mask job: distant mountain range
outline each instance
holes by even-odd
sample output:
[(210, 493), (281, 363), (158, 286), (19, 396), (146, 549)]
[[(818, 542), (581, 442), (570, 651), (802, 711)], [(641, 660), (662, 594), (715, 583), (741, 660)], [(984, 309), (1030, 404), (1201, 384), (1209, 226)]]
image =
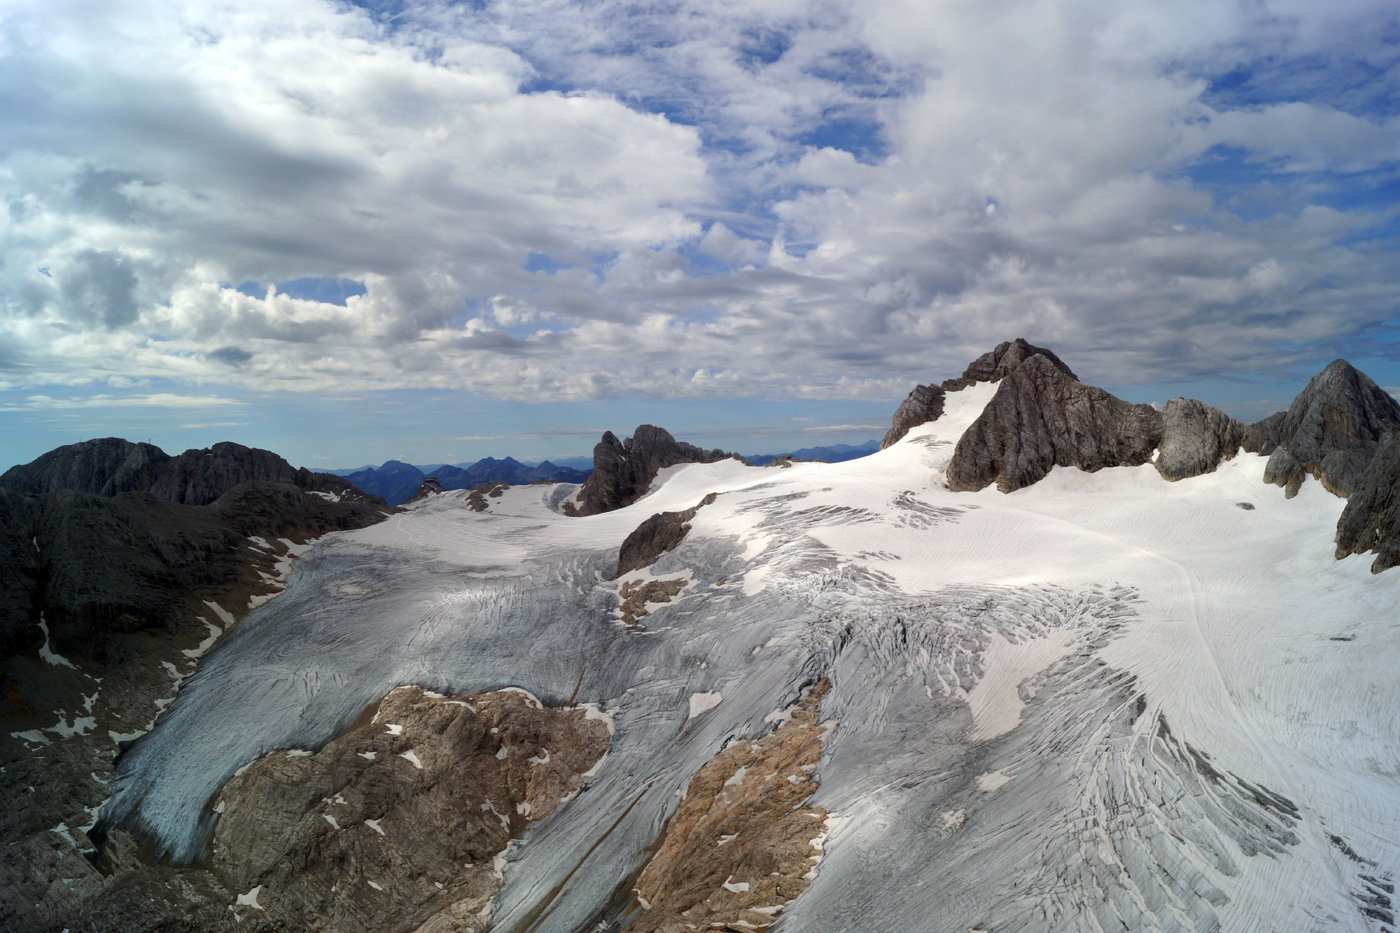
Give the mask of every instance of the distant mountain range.
[(397, 505), (409, 499), (428, 476), (435, 476), (445, 490), (466, 489), (485, 484), (501, 482), (513, 485), (522, 485), (540, 481), (580, 483), (587, 478), (588, 472), (546, 461), (532, 466), (508, 457), (502, 459), (488, 458), (461, 465), (439, 465), (422, 468), (400, 461), (390, 460), (378, 467), (367, 467), (351, 472), (335, 471), (365, 492), (381, 496), (391, 505)]
[(763, 466), (781, 457), (790, 457), (795, 460), (804, 461), (823, 461), (833, 463), (849, 461), (867, 456), (879, 450), (879, 441), (872, 439), (858, 446), (843, 444), (805, 448), (780, 454), (745, 455), (745, 460), (756, 466)]
[[(537, 463), (506, 458), (498, 459), (488, 457), (472, 463), (415, 465), (395, 460), (388, 461), (377, 467), (371, 464), (356, 468), (327, 471), (345, 478), (367, 493), (381, 496), (392, 506), (408, 501), (427, 477), (437, 477), (445, 490), (465, 489), (496, 482), (521, 485), (537, 482), (561, 482), (582, 483), (593, 469), (592, 458), (573, 457)], [(781, 457), (807, 461), (843, 462), (866, 456), (879, 450), (879, 441), (872, 439), (859, 446), (843, 444), (805, 448), (778, 454), (745, 455), (745, 460), (757, 466), (763, 466)]]

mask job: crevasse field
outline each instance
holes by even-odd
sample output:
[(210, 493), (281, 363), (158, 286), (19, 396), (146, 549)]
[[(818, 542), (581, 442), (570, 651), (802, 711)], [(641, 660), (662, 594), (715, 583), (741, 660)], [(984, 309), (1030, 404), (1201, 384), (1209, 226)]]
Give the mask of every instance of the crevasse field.
[[(1334, 561), (1332, 535), (1344, 503), (1310, 479), (1293, 501), (1262, 481), (1265, 458), (1242, 454), (1209, 475), (1167, 484), (1150, 465), (1089, 474), (1062, 468), (1020, 492), (949, 493), (941, 477), (956, 440), (996, 389), (984, 383), (949, 395), (947, 413), (881, 453), (848, 463), (753, 469), (734, 461), (667, 469), (642, 501), (614, 513), (571, 519), (556, 508), (573, 487), (512, 487), (478, 514), (456, 492), (433, 497), (375, 527), (327, 537), (297, 561), (287, 593), (261, 607), (209, 653), (158, 726), (126, 755), (106, 817), (141, 825), (178, 860), (198, 859), (212, 818), (206, 804), (236, 769), (273, 748), (318, 748), (397, 684), (461, 693), (518, 685), (549, 703), (597, 702), (616, 725), (611, 751), (577, 796), (511, 846), (495, 913), (497, 931), (606, 929), (613, 896), (635, 873), (692, 774), (731, 738), (764, 734), (807, 682), (832, 678), (822, 715), (838, 723), (825, 743), (816, 803), (835, 814), (811, 888), (780, 913), (779, 929), (794, 931), (1387, 930), (1400, 843), (1400, 572), (1371, 576), (1369, 556)], [(620, 542), (651, 513), (689, 508), (713, 491), (684, 542), (649, 569), (612, 581)], [(675, 601), (656, 606), (636, 630), (619, 621), (618, 588), (645, 576), (689, 580)]]

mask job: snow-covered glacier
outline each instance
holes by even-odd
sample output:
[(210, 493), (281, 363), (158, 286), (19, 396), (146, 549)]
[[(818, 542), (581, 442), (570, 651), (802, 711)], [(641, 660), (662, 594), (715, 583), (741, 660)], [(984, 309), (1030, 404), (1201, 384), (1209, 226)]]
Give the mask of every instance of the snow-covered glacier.
[[(124, 756), (104, 821), (144, 829), (178, 862), (199, 859), (215, 815), (208, 804), (234, 771), (271, 749), (319, 749), (398, 684), (462, 694), (518, 685), (549, 704), (597, 703), (616, 728), (608, 754), (576, 796), (510, 846), (494, 913), (497, 931), (607, 931), (637, 908), (626, 895), (692, 775), (729, 742), (768, 734), (805, 685), (831, 678), (821, 715), (836, 724), (823, 746), (815, 804), (834, 814), (808, 889), (775, 915), (779, 931), (1393, 930), (1393, 883), (1400, 849), (1400, 574), (1371, 575), (1362, 556), (1334, 561), (1332, 535), (1344, 502), (1309, 482), (1293, 500), (1262, 481), (1265, 457), (1242, 453), (1207, 475), (1167, 484), (1150, 465), (1085, 473), (1067, 467), (1018, 492), (949, 492), (942, 478), (955, 443), (997, 388), (980, 383), (948, 395), (947, 412), (876, 455), (846, 463), (757, 468), (732, 460), (667, 468), (640, 502), (593, 517), (568, 517), (558, 508), (569, 487), (510, 487), (477, 512), (462, 492), (434, 495), (375, 527), (328, 536), (298, 561), (286, 593), (255, 611), (205, 658), (155, 729)], [(620, 543), (650, 514), (691, 508), (714, 491), (682, 543), (646, 569), (613, 580)], [(618, 593), (625, 583), (652, 579), (684, 581), (671, 602), (650, 604), (638, 627), (621, 622)]]

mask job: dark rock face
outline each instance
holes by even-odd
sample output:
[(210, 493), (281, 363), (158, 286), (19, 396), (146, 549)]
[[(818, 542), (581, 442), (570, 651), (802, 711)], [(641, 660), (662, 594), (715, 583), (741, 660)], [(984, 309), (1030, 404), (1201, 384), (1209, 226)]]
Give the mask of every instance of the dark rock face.
[(621, 546), (615, 580), (629, 572), (649, 566), (663, 554), (675, 548), (684, 538), (690, 529), (689, 523), (701, 508), (714, 502), (717, 494), (709, 493), (695, 506), (684, 511), (657, 513), (652, 515), (628, 535)]
[[(1256, 425), (1265, 441), (1275, 443), (1265, 480), (1284, 486), (1289, 496), (1296, 494), (1302, 478), (1291, 466), (1294, 461), (1302, 471), (1314, 476), (1332, 493), (1347, 498), (1357, 489), (1367, 468), (1387, 433), (1400, 425), (1400, 404), (1371, 380), (1344, 360), (1335, 360), (1311, 380), (1281, 417), (1274, 415)], [(1287, 457), (1280, 453), (1286, 447)]]
[(1043, 356), (1057, 369), (1075, 381), (1078, 377), (1050, 350), (1032, 345), (1022, 338), (1018, 338), (1013, 341), (1003, 342), (970, 364), (960, 378), (943, 381), (942, 388), (948, 392), (957, 391), (979, 382), (1000, 382), (1033, 356)]
[(646, 494), (652, 481), (661, 469), (685, 463), (711, 463), (734, 456), (717, 449), (707, 451), (685, 442), (678, 442), (667, 430), (651, 425), (640, 425), (624, 444), (608, 431), (594, 448), (594, 467), (592, 475), (580, 488), (576, 506), (567, 503), (564, 510), (569, 514), (583, 516), (597, 514), (629, 505)]
[(900, 405), (893, 416), (891, 426), (882, 439), (879, 449), (884, 450), (900, 440), (914, 427), (937, 419), (943, 414), (946, 392), (942, 387), (927, 385), (918, 385)]
[(233, 487), (208, 506), (179, 505), (145, 492), (130, 492), (111, 497), (70, 490), (29, 497), (0, 491), (0, 555), (10, 556), (0, 566), (4, 595), (0, 599), (0, 643), (0, 659), (38, 645), (38, 615), (44, 612), (56, 651), (104, 663), (121, 659), (125, 635), (145, 629), (171, 629), (186, 612), (193, 593), (237, 585), (247, 571), (249, 536), (305, 538), (371, 524), (382, 519), (388, 510), (381, 500), (355, 492), (355, 498), (336, 501), (283, 483), (249, 482)]
[(1162, 438), (1159, 455), (1155, 465), (1159, 473), (1167, 480), (1174, 481), (1213, 472), (1222, 460), (1233, 458), (1250, 434), (1250, 428), (1215, 408), (1193, 399), (1172, 398), (1162, 410)]
[(548, 709), (521, 691), (506, 690), (466, 697), (444, 697), (409, 686), (395, 690), (368, 716), (314, 755), (277, 752), (262, 757), (231, 779), (220, 795), (209, 866), (228, 891), (243, 895), (257, 888), (256, 906), (236, 906), (239, 918), (266, 920), (279, 929), (477, 932), (490, 927), (490, 900), (502, 882), (494, 859), (528, 824), (548, 817), (609, 748), (609, 724), (580, 709)]
[(1393, 432), (1372, 460), (1355, 487), (1338, 523), (1336, 539), (1338, 559), (1351, 555), (1371, 551), (1377, 554), (1370, 570), (1375, 573), (1400, 565), (1400, 429)]
[(102, 438), (58, 448), (45, 454), (28, 464), (13, 467), (0, 476), (0, 486), (14, 492), (37, 495), (63, 490), (75, 490), (108, 496), (124, 492), (149, 491), (157, 482), (163, 469), (171, 458), (158, 448), (148, 444), (133, 443), (119, 438)]
[(361, 496), (357, 487), (340, 477), (294, 468), (281, 457), (270, 451), (224, 442), (202, 450), (189, 450), (174, 458), (152, 445), (132, 443), (118, 438), (104, 438), (58, 448), (27, 464), (13, 467), (0, 477), (0, 488), (35, 495), (68, 490), (110, 497), (126, 492), (146, 492), (163, 501), (191, 505), (208, 505), (239, 484), (256, 481), (291, 484), (307, 491), (320, 491), (335, 495)]
[(440, 481), (435, 477), (428, 477), (420, 486), (413, 496), (408, 499), (406, 503), (413, 503), (430, 497), (442, 493), (444, 489)]
[(994, 482), (1006, 493), (1035, 483), (1057, 465), (1077, 467), (1090, 473), (1111, 466), (1138, 465), (1149, 461), (1162, 439), (1162, 415), (1147, 405), (1132, 405), (1098, 388), (1082, 384), (1047, 355), (1033, 355), (1004, 378), (991, 402), (959, 440), (946, 472), (949, 488), (956, 491), (978, 490)]

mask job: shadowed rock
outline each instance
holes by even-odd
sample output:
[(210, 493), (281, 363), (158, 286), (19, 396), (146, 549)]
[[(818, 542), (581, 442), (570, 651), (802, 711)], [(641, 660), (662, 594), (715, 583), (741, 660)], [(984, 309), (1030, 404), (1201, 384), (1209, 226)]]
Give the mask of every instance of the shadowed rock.
[(1375, 573), (1400, 565), (1400, 429), (1389, 434), (1388, 439), (1376, 454), (1358, 482), (1338, 522), (1336, 539), (1338, 560), (1353, 553), (1376, 552), (1371, 571)]
[(1162, 437), (1159, 454), (1155, 464), (1158, 471), (1166, 480), (1173, 481), (1213, 472), (1222, 460), (1233, 458), (1252, 431), (1249, 427), (1215, 408), (1193, 399), (1172, 398), (1162, 410)]
[(257, 481), (288, 484), (307, 490), (361, 499), (365, 495), (353, 484), (337, 476), (295, 468), (275, 453), (230, 442), (218, 443), (207, 449), (188, 450), (174, 458), (152, 445), (129, 442), (119, 438), (102, 438), (58, 448), (27, 464), (15, 466), (0, 477), (0, 487), (19, 493), (40, 494), (69, 490), (110, 497), (125, 492), (148, 492), (159, 500), (189, 505), (207, 505), (241, 483)]
[(594, 448), (594, 471), (577, 493), (577, 504), (567, 502), (563, 507), (566, 514), (583, 516), (597, 514), (629, 505), (647, 493), (651, 483), (661, 469), (685, 463), (710, 463), (735, 456), (717, 449), (707, 451), (685, 442), (678, 442), (667, 430), (651, 425), (642, 425), (624, 442), (620, 442), (612, 432), (607, 432)]
[(410, 504), (442, 493), (444, 489), (440, 481), (435, 477), (428, 477), (419, 487), (417, 491), (409, 498), (405, 504)]
[(1292, 498), (1297, 494), (1306, 476), (1304, 468), (1287, 447), (1276, 447), (1266, 463), (1263, 478), (1265, 482), (1284, 487), (1286, 498)]
[(946, 391), (939, 386), (925, 385), (918, 385), (900, 405), (893, 416), (891, 426), (882, 439), (879, 449), (884, 450), (900, 440), (914, 427), (936, 419), (943, 414)]
[[(1317, 478), (1330, 491), (1345, 498), (1353, 494), (1386, 433), (1400, 425), (1400, 404), (1367, 376), (1339, 358), (1313, 377), (1285, 412), (1256, 424), (1264, 440), (1275, 444), (1265, 480), (1285, 487), (1287, 496), (1295, 495), (1302, 481), (1300, 470)], [(1279, 453), (1286, 447), (1287, 455)], [(1292, 467), (1295, 460), (1299, 470)]]
[(1135, 405), (1116, 398), (1104, 390), (1081, 383), (1046, 355), (1031, 356), (1002, 381), (991, 401), (959, 440), (947, 469), (948, 488), (957, 491), (978, 490), (994, 482), (1006, 493), (1035, 483), (1057, 465), (1077, 467), (1088, 472), (1114, 466), (1132, 466), (1148, 462), (1162, 438), (1162, 415), (1147, 405)]
[(252, 574), (249, 537), (306, 539), (331, 531), (363, 527), (383, 519), (387, 509), (382, 500), (356, 492), (354, 499), (336, 500), (281, 483), (251, 482), (233, 487), (208, 506), (179, 505), (143, 492), (127, 492), (111, 497), (70, 490), (29, 497), (0, 491), (0, 555), (9, 557), (0, 564), (0, 660), (43, 641), (36, 624), (40, 613), (45, 614), (56, 651), (106, 663), (122, 659), (125, 637), (140, 630), (172, 630), (198, 593), (233, 586)]
[(684, 538), (690, 529), (689, 523), (701, 508), (714, 502), (717, 494), (709, 493), (695, 506), (684, 511), (656, 513), (651, 516), (627, 536), (620, 548), (618, 564), (614, 580), (629, 572), (649, 566), (663, 554), (675, 548)]
[(943, 381), (942, 388), (950, 393), (980, 382), (998, 382), (1007, 377), (1029, 359), (1035, 356), (1044, 357), (1057, 369), (1072, 379), (1078, 378), (1061, 359), (1051, 351), (1031, 344), (1020, 337), (1012, 341), (1003, 342), (991, 351), (980, 356), (968, 366), (961, 377)]

